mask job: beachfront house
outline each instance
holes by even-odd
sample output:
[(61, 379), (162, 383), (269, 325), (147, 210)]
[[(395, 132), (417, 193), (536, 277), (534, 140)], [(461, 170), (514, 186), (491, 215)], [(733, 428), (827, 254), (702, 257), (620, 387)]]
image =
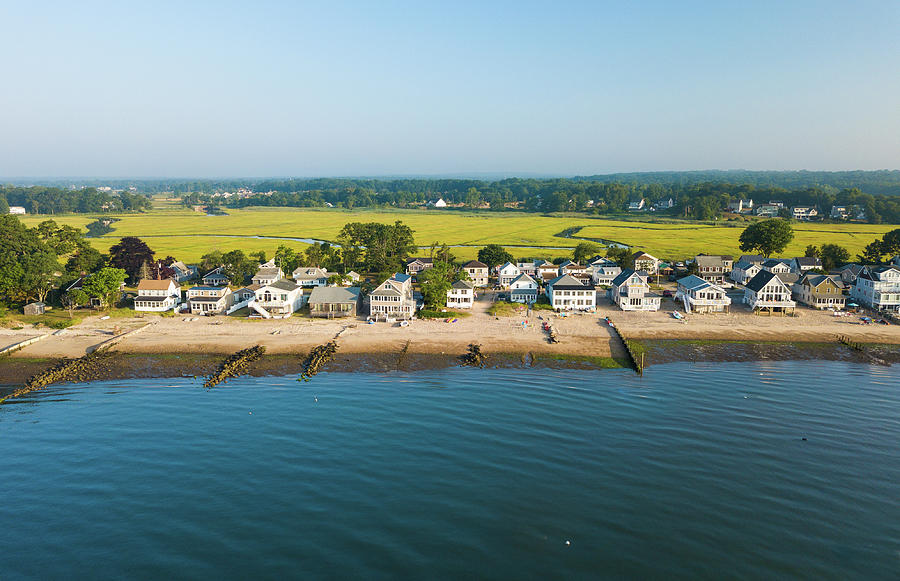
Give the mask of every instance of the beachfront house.
[(225, 268), (224, 266), (220, 266), (205, 274), (201, 279), (204, 286), (224, 286), (229, 284), (230, 280), (224, 273)]
[(421, 272), (434, 266), (434, 262), (432, 258), (408, 258), (406, 261), (406, 274), (415, 277)]
[(778, 312), (793, 311), (797, 305), (792, 299), (792, 290), (790, 285), (783, 282), (779, 275), (763, 269), (749, 281), (745, 288), (744, 300), (757, 314), (761, 311), (770, 312)]
[(460, 280), (451, 284), (451, 288), (447, 292), (447, 300), (446, 305), (448, 308), (471, 309), (475, 298), (474, 284), (472, 282)]
[(730, 276), (731, 280), (738, 284), (744, 285), (758, 273), (761, 269), (761, 262), (757, 263), (741, 260), (735, 265), (731, 272)]
[(464, 264), (462, 267), (467, 273), (472, 283), (477, 287), (484, 287), (488, 286), (489, 268), (486, 264), (476, 260), (472, 260)]
[(297, 285), (305, 288), (320, 287), (327, 286), (329, 274), (325, 269), (314, 267), (298, 267), (292, 272), (292, 277)]
[(549, 300), (552, 307), (558, 311), (567, 311), (571, 310), (582, 311), (593, 311), (596, 306), (596, 291), (592, 286), (588, 286), (572, 276), (566, 274), (549, 281), (546, 285), (545, 293)]
[(822, 270), (822, 262), (820, 258), (816, 257), (794, 257), (790, 263), (791, 271), (798, 275), (802, 275), (808, 271), (816, 269)]
[(233, 299), (231, 290), (226, 286), (196, 286), (187, 290), (187, 300), (188, 310), (195, 315), (212, 315), (224, 313), (231, 304)]
[(280, 267), (275, 266), (270, 262), (261, 266), (252, 278), (252, 283), (261, 286), (269, 285), (284, 278), (284, 274)]
[(622, 271), (621, 267), (613, 263), (593, 267), (592, 280), (592, 284), (600, 286), (609, 286), (612, 282)]
[(179, 283), (198, 277), (198, 270), (196, 266), (189, 266), (181, 261), (174, 261), (169, 265), (173, 270), (175, 274), (175, 280)]
[(634, 271), (644, 272), (648, 274), (656, 274), (658, 270), (659, 259), (641, 251), (633, 253), (629, 258), (629, 263)]
[(733, 269), (733, 257), (728, 255), (712, 255), (701, 254), (694, 257), (698, 268), (698, 276), (704, 280), (719, 285), (723, 284)]
[(850, 291), (850, 296), (859, 303), (870, 307), (876, 310), (884, 310), (896, 312), (900, 311), (900, 268), (893, 266), (880, 266), (878, 267), (867, 267), (860, 273)]
[(324, 287), (318, 286), (313, 288), (308, 301), (309, 309), (311, 317), (332, 318), (355, 317), (358, 313), (360, 298), (360, 287)]
[(369, 294), (369, 311), (371, 316), (377, 319), (381, 318), (388, 319), (407, 319), (412, 318), (415, 312), (416, 302), (413, 294), (411, 277), (405, 274), (395, 273), (394, 275), (382, 283)]
[(142, 279), (139, 283), (137, 289), (137, 295), (134, 300), (134, 309), (137, 311), (162, 312), (174, 309), (181, 301), (181, 292), (180, 288), (173, 279), (156, 280), (146, 279)]
[(607, 292), (610, 301), (624, 311), (658, 311), (662, 298), (657, 294), (650, 291), (647, 272), (625, 269), (613, 280)]
[(775, 274), (786, 274), (792, 272), (791, 262), (783, 259), (768, 259), (762, 263), (762, 270)]
[(255, 293), (255, 298), (248, 305), (252, 311), (264, 318), (287, 318), (304, 306), (305, 302), (309, 297), (303, 293), (303, 288), (289, 280), (281, 278), (267, 284), (260, 284)]
[(537, 266), (537, 274), (539, 282), (545, 283), (548, 281), (558, 277), (558, 266), (548, 261), (541, 261)]
[(507, 288), (511, 282), (521, 274), (521, 271), (518, 266), (509, 262), (508, 262), (497, 268), (498, 284), (502, 287)]
[(714, 283), (694, 275), (678, 279), (675, 297), (676, 302), (681, 301), (686, 312), (696, 313), (728, 312), (731, 301), (722, 287)]
[(520, 303), (531, 304), (535, 302), (537, 298), (539, 285), (535, 279), (527, 274), (523, 273), (511, 282), (509, 286), (510, 294), (510, 301)]
[(810, 273), (805, 273), (794, 285), (793, 290), (797, 301), (801, 303), (817, 309), (828, 309), (839, 310), (844, 308), (846, 300), (844, 294), (844, 285), (838, 276)]

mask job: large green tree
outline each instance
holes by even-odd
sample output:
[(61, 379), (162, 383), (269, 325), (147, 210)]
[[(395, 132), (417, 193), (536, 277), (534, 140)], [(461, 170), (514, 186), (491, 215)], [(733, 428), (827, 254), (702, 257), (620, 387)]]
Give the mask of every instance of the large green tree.
[(825, 271), (828, 272), (842, 266), (850, 261), (850, 254), (848, 250), (840, 245), (828, 243), (823, 245), (819, 251), (819, 256), (822, 261), (822, 266)]
[(414, 242), (413, 231), (399, 220), (393, 224), (369, 223), (347, 223), (342, 229), (339, 235), (339, 240), (346, 251), (344, 258), (345, 267), (362, 256), (361, 264), (368, 272), (384, 273), (402, 270), (404, 260), (417, 248)]
[(757, 252), (766, 257), (782, 252), (794, 237), (793, 229), (789, 221), (777, 218), (760, 221), (750, 225), (741, 234), (739, 240), (741, 250), (745, 252)]
[(598, 254), (600, 250), (600, 246), (596, 243), (584, 241), (578, 244), (573, 251), (573, 260), (578, 263), (584, 265), (587, 260)]
[(502, 265), (508, 262), (514, 262), (514, 257), (505, 248), (498, 244), (488, 244), (488, 245), (480, 249), (477, 255), (479, 261), (491, 267)]
[(112, 267), (105, 267), (85, 278), (81, 288), (91, 297), (99, 299), (103, 307), (108, 308), (115, 306), (121, 293), (121, 285), (124, 283), (128, 276), (124, 269)]
[(0, 296), (8, 301), (21, 301), (33, 299), (44, 300), (52, 287), (54, 280), (61, 270), (55, 251), (41, 239), (36, 229), (28, 229), (15, 216), (8, 215), (0, 215)]

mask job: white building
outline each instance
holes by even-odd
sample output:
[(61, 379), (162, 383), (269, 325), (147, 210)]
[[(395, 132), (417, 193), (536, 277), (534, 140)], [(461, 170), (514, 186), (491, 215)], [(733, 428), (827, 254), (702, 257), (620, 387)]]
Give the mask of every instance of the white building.
[(408, 319), (413, 317), (416, 305), (412, 290), (411, 275), (395, 273), (392, 277), (386, 280), (369, 294), (369, 307), (370, 315), (376, 318), (389, 318)]
[(796, 302), (792, 300), (792, 290), (790, 286), (780, 279), (777, 274), (763, 269), (746, 284), (744, 300), (754, 311), (765, 310), (770, 312), (792, 310), (796, 307)]
[(791, 208), (791, 213), (793, 218), (797, 220), (810, 220), (818, 216), (818, 212), (817, 208), (813, 207), (800, 206), (796, 206)]
[(327, 282), (330, 274), (324, 269), (315, 267), (299, 267), (292, 272), (293, 281), (299, 286), (308, 288), (317, 287), (322, 287), (327, 286)]
[(536, 301), (538, 294), (538, 284), (530, 275), (522, 273), (509, 284), (510, 294), (510, 301), (520, 303), (531, 304)]
[(259, 268), (259, 269), (252, 279), (252, 284), (265, 285), (269, 285), (284, 278), (284, 274), (280, 267), (270, 265), (269, 262)]
[(9, 214), (13, 214), (22, 215), (26, 214), (26, 211), (24, 207), (18, 206), (10, 206), (9, 209)]
[(188, 309), (192, 314), (199, 315), (211, 315), (225, 313), (230, 305), (234, 298), (232, 291), (226, 286), (197, 286), (187, 290), (187, 297)]
[(762, 270), (775, 274), (786, 274), (792, 272), (791, 262), (783, 259), (769, 259), (762, 263)]
[(520, 275), (521, 271), (518, 266), (506, 261), (505, 265), (499, 266), (497, 271), (498, 279), (498, 284), (502, 287), (508, 287), (510, 283)]
[(614, 263), (611, 265), (602, 265), (593, 267), (592, 282), (596, 285), (610, 286), (612, 282), (622, 271), (621, 267), (620, 267)]
[(608, 294), (611, 301), (624, 311), (658, 311), (662, 298), (649, 290), (648, 275), (644, 272), (636, 271), (632, 269), (625, 269), (612, 282)]
[(452, 283), (451, 287), (447, 292), (447, 308), (471, 309), (475, 298), (474, 285), (468, 281), (457, 281)]
[(161, 312), (171, 310), (181, 302), (181, 293), (180, 288), (173, 279), (158, 280), (142, 279), (137, 288), (137, 295), (134, 301), (134, 307), (136, 311)]
[(893, 266), (883, 266), (879, 267), (867, 267), (860, 273), (851, 289), (850, 296), (858, 302), (877, 310), (887, 310), (897, 312), (900, 308), (900, 268)]
[(690, 275), (677, 281), (676, 301), (681, 301), (684, 306), (686, 312), (696, 313), (727, 312), (731, 303), (730, 299), (724, 289), (716, 284), (694, 275)]
[(570, 275), (564, 275), (547, 282), (545, 293), (549, 299), (552, 307), (557, 310), (564, 310), (593, 311), (596, 306), (596, 292), (594, 288), (585, 285)]
[(734, 282), (739, 284), (744, 285), (756, 275), (761, 269), (761, 263), (751, 262), (743, 260), (740, 260), (734, 267), (731, 272), (730, 277)]
[(303, 292), (303, 288), (289, 280), (279, 279), (267, 284), (260, 284), (255, 293), (255, 299), (250, 302), (248, 306), (254, 311), (265, 318), (287, 318), (302, 307), (308, 298)]

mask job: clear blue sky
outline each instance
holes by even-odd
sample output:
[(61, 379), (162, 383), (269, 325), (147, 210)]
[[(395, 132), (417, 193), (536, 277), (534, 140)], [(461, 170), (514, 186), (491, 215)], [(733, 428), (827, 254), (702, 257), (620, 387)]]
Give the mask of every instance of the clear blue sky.
[(680, 169), (871, 169), (900, 167), (900, 1), (685, 1), (629, 2), (306, 2), (3, 2), (0, 6), (0, 176), (297, 176), (515, 172), (577, 174)]

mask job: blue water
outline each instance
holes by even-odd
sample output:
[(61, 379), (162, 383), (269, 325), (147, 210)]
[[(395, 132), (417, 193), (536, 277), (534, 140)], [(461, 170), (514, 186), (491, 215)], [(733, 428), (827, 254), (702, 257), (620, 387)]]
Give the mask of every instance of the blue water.
[(651, 367), (642, 379), (624, 370), (575, 371), (450, 369), (415, 373), (321, 374), (305, 385), (289, 377), (241, 378), (208, 392), (192, 379), (135, 380), (59, 386), (0, 408), (0, 547), (0, 579), (390, 579), (575, 579), (598, 578), (689, 579), (898, 579), (900, 567), (900, 369), (836, 362), (792, 362), (676, 364)]

